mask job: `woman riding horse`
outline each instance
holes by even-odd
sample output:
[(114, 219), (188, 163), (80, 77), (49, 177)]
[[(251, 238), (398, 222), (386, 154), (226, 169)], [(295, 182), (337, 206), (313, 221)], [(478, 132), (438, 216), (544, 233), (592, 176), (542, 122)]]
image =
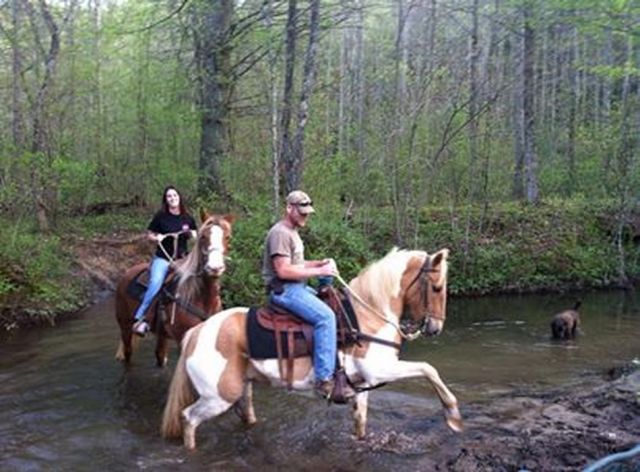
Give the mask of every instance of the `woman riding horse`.
[[(153, 328), (157, 337), (155, 353), (158, 366), (163, 367), (167, 361), (167, 339), (172, 338), (179, 344), (186, 331), (222, 309), (222, 303), (220, 293), (220, 279), (226, 268), (224, 259), (228, 252), (234, 219), (233, 215), (214, 215), (201, 210), (202, 224), (197, 234), (196, 242), (190, 254), (176, 265), (176, 275), (178, 282), (175, 294), (171, 295), (164, 307), (162, 319), (158, 319)], [(130, 268), (119, 281), (116, 290), (116, 318), (120, 327), (121, 339), (116, 358), (129, 364), (133, 349), (133, 314), (139, 302), (129, 294), (128, 286), (149, 264), (143, 263)], [(149, 308), (153, 311), (157, 300)]]

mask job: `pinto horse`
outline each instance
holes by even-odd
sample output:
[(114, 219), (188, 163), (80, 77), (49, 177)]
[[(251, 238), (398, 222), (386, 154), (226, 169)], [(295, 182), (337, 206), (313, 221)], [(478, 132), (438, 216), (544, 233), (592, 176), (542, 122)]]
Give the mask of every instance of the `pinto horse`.
[[(189, 329), (222, 309), (222, 303), (220, 293), (220, 278), (225, 270), (225, 257), (228, 252), (233, 223), (236, 218), (232, 215), (213, 215), (201, 210), (201, 219), (203, 223), (199, 230), (196, 242), (191, 253), (185, 259), (175, 262), (175, 277), (177, 277), (177, 286), (175, 294), (165, 306), (155, 323), (150, 323), (157, 339), (155, 353), (158, 367), (162, 367), (167, 363), (168, 337), (179, 343)], [(121, 340), (115, 357), (129, 365), (135, 343), (132, 329), (134, 321), (133, 316), (139, 302), (128, 293), (128, 286), (142, 271), (148, 268), (149, 263), (141, 263), (130, 268), (119, 280), (116, 291), (116, 318), (120, 327)], [(154, 312), (158, 303), (157, 298), (149, 308), (149, 312)]]
[[(400, 325), (400, 319), (405, 311), (411, 318), (410, 322), (419, 327), (413, 334), (436, 335), (442, 331), (446, 314), (448, 248), (431, 255), (423, 251), (410, 251), (393, 249), (388, 255), (364, 269), (348, 286), (361, 334), (359, 344), (340, 349), (339, 355), (349, 380), (357, 392), (354, 408), (355, 432), (358, 439), (364, 438), (367, 416), (368, 390), (387, 382), (414, 377), (424, 377), (431, 383), (443, 406), (447, 424), (454, 431), (462, 431), (462, 420), (455, 397), (441, 379), (436, 369), (428, 363), (403, 361), (398, 358), (401, 337), (410, 338)], [(186, 334), (182, 344), (182, 351), (171, 382), (162, 422), (163, 437), (182, 437), (186, 448), (194, 450), (196, 429), (204, 421), (219, 415), (233, 406), (247, 424), (256, 422), (252, 401), (252, 381), (265, 381), (274, 386), (286, 387), (287, 383), (280, 375), (277, 359), (258, 360), (249, 358), (247, 332), (247, 308), (237, 307), (228, 309), (192, 329)], [(294, 360), (292, 389), (307, 390), (313, 387), (314, 375), (311, 357), (301, 357)]]

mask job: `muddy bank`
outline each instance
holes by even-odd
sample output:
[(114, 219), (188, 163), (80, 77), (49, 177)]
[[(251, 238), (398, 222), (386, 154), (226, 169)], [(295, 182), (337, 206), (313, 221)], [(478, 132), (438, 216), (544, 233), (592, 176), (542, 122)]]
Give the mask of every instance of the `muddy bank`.
[[(403, 427), (386, 430), (384, 425), (373, 425), (366, 440), (355, 445), (360, 454), (379, 454), (387, 457), (391, 454), (405, 458), (412, 457), (416, 470), (435, 470), (461, 472), (500, 471), (580, 471), (597, 460), (613, 453), (629, 450), (640, 443), (640, 371), (636, 370), (613, 381), (602, 381), (600, 385), (583, 387), (576, 391), (556, 391), (540, 396), (495, 397), (490, 403), (462, 404), (461, 408), (465, 419), (465, 431), (460, 434), (451, 433), (441, 421), (424, 423), (425, 418), (407, 419)], [(627, 461), (617, 463), (617, 471), (640, 471), (640, 454)]]
[[(89, 289), (88, 294), (95, 296), (106, 291), (113, 291), (120, 276), (130, 267), (138, 263), (150, 260), (153, 250), (153, 245), (142, 234), (126, 233), (114, 233), (105, 237), (90, 239), (77, 239), (72, 246), (72, 251), (75, 262), (74, 274), (87, 282)], [(86, 302), (90, 302), (94, 299), (90, 297)]]
[(72, 264), (68, 279), (63, 282), (82, 287), (75, 300), (68, 300), (70, 305), (75, 307), (72, 311), (65, 313), (51, 313), (34, 306), (30, 300), (16, 300), (0, 309), (0, 330), (4, 331), (46, 324), (54, 325), (56, 321), (73, 315), (82, 308), (93, 304), (111, 295), (121, 274), (129, 267), (139, 262), (150, 260), (153, 250), (152, 244), (140, 233), (122, 232), (116, 232), (96, 238), (77, 237), (68, 241), (67, 248)]
[[(491, 406), (472, 406), (468, 419), (469, 434), (474, 438), (463, 445), (458, 455), (446, 461), (447, 469), (466, 472), (485, 470), (488, 463), (495, 470), (579, 470), (597, 459), (612, 453), (629, 449), (640, 442), (640, 371), (611, 382), (582, 392), (561, 392), (557, 396), (549, 395), (542, 398), (522, 397), (497, 399)], [(634, 467), (628, 470), (640, 470), (640, 457), (635, 457)], [(497, 418), (501, 426), (495, 427)]]

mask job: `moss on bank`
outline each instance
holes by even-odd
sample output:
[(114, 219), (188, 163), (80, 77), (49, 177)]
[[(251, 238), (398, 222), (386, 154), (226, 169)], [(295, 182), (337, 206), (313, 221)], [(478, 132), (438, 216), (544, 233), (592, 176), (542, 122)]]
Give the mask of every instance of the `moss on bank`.
[[(425, 208), (417, 212), (409, 241), (401, 245), (434, 251), (442, 247), (451, 248), (450, 293), (460, 295), (514, 292), (557, 291), (580, 288), (584, 289), (627, 285), (640, 278), (640, 209), (631, 214), (624, 225), (619, 245), (616, 239), (617, 221), (610, 205), (577, 202), (553, 201), (534, 206), (507, 204), (486, 208), (470, 207), (457, 209)], [(1, 225), (0, 230), (0, 254), (4, 262), (0, 267), (0, 324), (6, 328), (28, 323), (54, 319), (58, 314), (73, 311), (88, 303), (97, 284), (111, 289), (119, 273), (135, 262), (148, 257), (151, 251), (134, 238), (145, 229), (150, 211), (142, 210), (63, 220), (59, 222), (56, 234), (43, 236), (23, 222)], [(352, 277), (369, 262), (380, 257), (394, 245), (394, 219), (391, 210), (385, 208), (354, 213), (347, 221), (341, 209), (316, 216), (305, 233), (308, 258), (331, 256), (336, 259), (345, 279)], [(235, 226), (229, 268), (223, 282), (223, 296), (226, 306), (255, 304), (264, 299), (259, 269), (262, 241), (271, 221), (266, 212), (257, 212), (249, 217), (240, 215)], [(78, 258), (95, 262), (95, 271), (78, 264)]]

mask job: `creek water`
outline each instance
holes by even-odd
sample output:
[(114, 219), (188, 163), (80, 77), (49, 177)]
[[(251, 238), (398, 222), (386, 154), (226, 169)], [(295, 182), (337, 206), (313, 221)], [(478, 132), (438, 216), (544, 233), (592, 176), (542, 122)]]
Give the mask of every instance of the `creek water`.
[[(118, 335), (111, 298), (55, 326), (0, 334), (0, 471), (80, 470), (256, 470), (388, 470), (399, 466), (408, 470), (428, 470), (427, 455), (438, 445), (411, 440), (427, 430), (440, 430), (442, 435), (454, 434), (446, 431), (439, 402), (424, 380), (414, 379), (391, 385), (370, 394), (368, 432), (393, 436), (413, 444), (399, 453), (391, 447), (364, 446), (351, 438), (352, 422), (349, 407), (327, 405), (310, 395), (293, 394), (257, 386), (254, 395), (259, 424), (247, 429), (232, 412), (202, 425), (198, 431), (198, 451), (187, 453), (177, 441), (163, 441), (158, 431), (164, 399), (176, 358), (175, 347), (168, 368), (156, 369), (152, 341), (144, 341), (127, 371), (114, 358)], [(458, 397), (464, 417), (466, 405), (488, 403), (507, 396), (544, 394), (555, 389), (578, 388), (586, 384), (601, 382), (610, 367), (621, 366), (640, 358), (640, 297), (623, 291), (556, 295), (538, 295), (468, 299), (450, 299), (445, 330), (439, 337), (414, 341), (403, 348), (403, 359), (430, 361)], [(549, 323), (552, 313), (572, 307), (577, 297), (581, 299), (582, 334), (573, 342), (551, 342)]]

